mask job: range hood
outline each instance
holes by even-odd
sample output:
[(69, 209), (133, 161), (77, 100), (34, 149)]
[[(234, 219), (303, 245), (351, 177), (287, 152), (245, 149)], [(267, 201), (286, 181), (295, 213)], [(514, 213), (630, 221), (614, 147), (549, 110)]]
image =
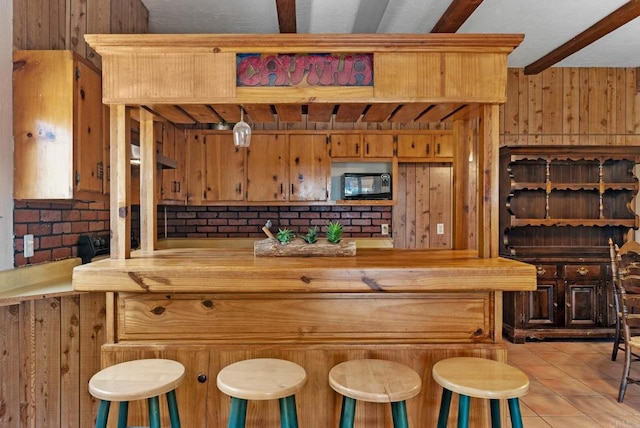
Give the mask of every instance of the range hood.
[[(158, 153), (156, 155), (156, 160), (157, 166), (161, 169), (177, 169), (177, 161)], [(133, 144), (131, 145), (130, 161), (132, 165), (140, 165), (140, 146)]]

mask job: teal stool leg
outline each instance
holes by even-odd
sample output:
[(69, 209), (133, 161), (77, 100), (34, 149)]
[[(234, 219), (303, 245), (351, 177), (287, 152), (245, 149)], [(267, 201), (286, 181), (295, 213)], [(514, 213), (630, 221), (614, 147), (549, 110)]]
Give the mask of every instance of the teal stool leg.
[(295, 395), (292, 395), (287, 397), (279, 399), (280, 409), (281, 424), (281, 428), (298, 428), (297, 415), (295, 399)]
[(342, 405), (340, 421), (339, 428), (353, 428), (354, 425), (356, 400), (349, 397), (343, 396), (343, 401)]
[(394, 428), (408, 428), (408, 421), (406, 409), (406, 405), (405, 401), (401, 401), (397, 402), (391, 402), (392, 413)]
[(181, 428), (180, 420), (175, 392), (175, 390), (170, 390), (172, 391), (167, 392), (166, 396), (168, 404), (171, 428)]
[(244, 428), (246, 423), (247, 400), (242, 399), (234, 397), (231, 397), (230, 417), (229, 418), (228, 428)]
[(458, 425), (458, 428), (468, 428), (469, 424), (469, 417), (470, 397), (465, 395), (460, 394), (459, 397)]
[(150, 428), (161, 428), (160, 419), (159, 400), (158, 395), (154, 397), (147, 398), (148, 404), (149, 420), (150, 424)]
[(443, 388), (441, 404), (440, 408), (439, 413), (437, 428), (446, 428), (449, 416), (452, 393), (449, 389)]
[(119, 402), (118, 415), (118, 428), (125, 428), (127, 427), (128, 417), (128, 410), (129, 402), (127, 401), (122, 401), (124, 402)]
[(491, 418), (492, 424), (492, 428), (501, 428), (500, 406), (499, 401), (498, 399), (490, 399)]
[(519, 403), (519, 398), (512, 398), (508, 399), (508, 403), (509, 407), (512, 426), (514, 428), (523, 428), (522, 418), (521, 415)]
[(96, 422), (96, 428), (106, 428), (106, 425), (108, 417), (110, 406), (110, 401), (100, 400), (99, 404), (97, 417)]

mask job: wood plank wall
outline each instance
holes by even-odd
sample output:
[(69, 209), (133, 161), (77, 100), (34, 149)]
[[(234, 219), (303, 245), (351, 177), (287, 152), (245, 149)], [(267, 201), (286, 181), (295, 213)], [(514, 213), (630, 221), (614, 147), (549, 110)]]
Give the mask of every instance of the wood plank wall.
[(141, 0), (13, 0), (14, 17), (13, 24), (13, 43), (15, 49), (71, 50), (88, 59), (101, 69), (101, 62), (98, 54), (88, 47), (84, 39), (84, 34), (135, 33), (148, 33), (148, 12)]
[(535, 145), (554, 144), (577, 145), (640, 145), (640, 95), (636, 90), (637, 68), (550, 68), (539, 74), (531, 76), (524, 75), (523, 69), (508, 69), (507, 101), (501, 108), (501, 145)]
[(101, 368), (101, 347), (105, 342), (105, 316), (106, 310), (104, 293), (90, 293), (71, 296), (26, 301), (16, 305), (0, 306), (0, 426), (8, 428), (39, 427), (57, 427), (80, 428), (94, 426), (97, 409), (96, 401), (89, 395), (87, 387), (90, 377)]

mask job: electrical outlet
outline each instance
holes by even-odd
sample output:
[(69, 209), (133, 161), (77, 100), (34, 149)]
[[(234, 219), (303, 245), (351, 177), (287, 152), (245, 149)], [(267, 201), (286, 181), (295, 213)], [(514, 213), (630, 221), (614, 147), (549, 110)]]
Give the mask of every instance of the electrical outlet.
[(437, 235), (443, 235), (444, 233), (444, 224), (442, 223), (437, 223)]
[(23, 236), (23, 245), (24, 257), (27, 258), (32, 257), (34, 254), (34, 235), (32, 234), (28, 234)]
[(384, 235), (388, 235), (389, 233), (388, 224), (381, 224), (381, 234)]

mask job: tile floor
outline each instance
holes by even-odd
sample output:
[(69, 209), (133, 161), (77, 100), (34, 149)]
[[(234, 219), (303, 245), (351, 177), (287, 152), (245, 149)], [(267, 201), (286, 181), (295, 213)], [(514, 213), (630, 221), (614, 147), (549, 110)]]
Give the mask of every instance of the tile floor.
[[(624, 362), (624, 352), (620, 351), (615, 362), (611, 361), (612, 342), (604, 340), (572, 341), (545, 340), (514, 344), (507, 341), (509, 363), (520, 368), (530, 377), (530, 389), (528, 394), (520, 399), (524, 428), (550, 427), (559, 428), (586, 428), (595, 427), (618, 428), (640, 428), (640, 385), (629, 385), (623, 403), (617, 403), (618, 390)], [(640, 361), (632, 371), (640, 377)]]

